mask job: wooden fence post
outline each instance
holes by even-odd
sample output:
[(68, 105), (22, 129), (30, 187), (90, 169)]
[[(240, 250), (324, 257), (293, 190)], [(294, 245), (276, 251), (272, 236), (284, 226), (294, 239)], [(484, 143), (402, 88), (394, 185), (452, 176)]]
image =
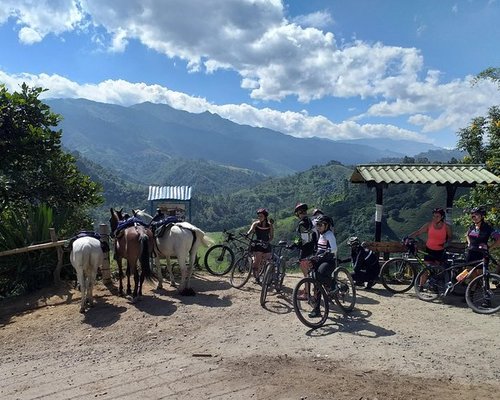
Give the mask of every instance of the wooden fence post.
[[(63, 264), (63, 250), (61, 246), (56, 247), (58, 262), (53, 274), (53, 276), (55, 284), (59, 284), (60, 282), (60, 274)], [(55, 232), (55, 228), (49, 228), (49, 232), (52, 242), (57, 242), (58, 240)]]
[[(104, 285), (111, 283), (110, 261), (109, 258), (109, 251), (104, 253), (103, 264), (101, 268), (101, 273)], [(108, 246), (107, 247), (109, 250), (109, 226), (106, 224), (99, 224), (99, 233), (101, 236), (101, 242), (105, 242)]]

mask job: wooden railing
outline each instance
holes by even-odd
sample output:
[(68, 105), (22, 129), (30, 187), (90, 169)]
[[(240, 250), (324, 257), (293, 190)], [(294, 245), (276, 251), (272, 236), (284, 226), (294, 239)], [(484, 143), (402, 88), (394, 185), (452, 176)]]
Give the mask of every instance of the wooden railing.
[[(49, 228), (49, 233), (51, 238), (51, 242), (42, 243), (19, 248), (2, 251), (0, 253), (0, 257), (47, 249), (55, 247), (56, 248), (58, 261), (53, 274), (55, 283), (60, 283), (60, 274), (63, 264), (63, 251), (62, 247), (68, 240), (58, 240), (54, 228)], [(109, 256), (109, 252), (104, 253), (104, 259), (103, 264), (100, 269), (103, 281), (106, 284), (111, 282), (111, 278)], [(105, 224), (100, 224), (99, 229), (99, 233), (101, 236), (101, 241), (107, 243), (109, 249), (109, 227)]]

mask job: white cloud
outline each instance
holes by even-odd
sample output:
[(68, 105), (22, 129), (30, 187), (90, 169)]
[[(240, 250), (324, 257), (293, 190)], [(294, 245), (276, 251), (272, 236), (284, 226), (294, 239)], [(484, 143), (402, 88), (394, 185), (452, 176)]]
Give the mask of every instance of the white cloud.
[(320, 11), (309, 14), (297, 16), (298, 17), (293, 18), (293, 22), (301, 26), (306, 27), (311, 27), (322, 28), (327, 26), (333, 23), (333, 19), (331, 15), (326, 11)]
[(0, 24), (4, 23), (7, 19), (12, 18), (16, 20), (17, 24), (21, 26), (18, 36), (21, 43), (28, 44), (33, 44), (41, 41), (47, 34), (52, 33), (58, 35), (64, 32), (73, 30), (79, 26), (83, 21), (84, 15), (77, 0), (3, 0), (0, 13)]

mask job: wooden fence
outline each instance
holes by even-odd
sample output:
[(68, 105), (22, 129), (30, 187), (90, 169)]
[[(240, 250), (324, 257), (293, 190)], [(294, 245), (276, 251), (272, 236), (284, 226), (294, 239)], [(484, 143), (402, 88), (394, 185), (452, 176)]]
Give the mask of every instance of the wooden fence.
[[(60, 282), (60, 274), (63, 264), (63, 251), (62, 247), (68, 240), (58, 240), (54, 228), (49, 228), (50, 238), (51, 236), (51, 242), (32, 245), (26, 247), (7, 250), (0, 252), (0, 257), (5, 256), (25, 253), (28, 252), (42, 250), (55, 247), (56, 248), (58, 261), (53, 274), (55, 284)], [(103, 264), (101, 267), (101, 273), (104, 284), (111, 282), (111, 278), (109, 256), (109, 251), (104, 254)], [(101, 241), (107, 243), (109, 249), (109, 227), (105, 224), (100, 224), (99, 229), (99, 233), (101, 236)]]

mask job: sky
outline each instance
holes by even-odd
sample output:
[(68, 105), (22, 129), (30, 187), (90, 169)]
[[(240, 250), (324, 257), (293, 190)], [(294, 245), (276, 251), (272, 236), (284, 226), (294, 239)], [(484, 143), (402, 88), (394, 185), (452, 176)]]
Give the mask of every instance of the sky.
[(494, 82), (484, 80), (472, 85), (473, 77), (488, 67), (500, 67), (500, 0), (189, 0), (0, 0), (0, 82), (10, 91), (19, 91), (22, 83), (48, 89), (41, 98), (81, 98), (127, 106), (147, 101), (167, 104), (175, 108), (197, 113), (209, 111), (240, 124), (269, 128), (297, 137), (320, 137), (335, 140), (385, 138), (414, 140), (452, 149), (457, 144), (457, 131), (469, 125), (474, 117), (485, 116), (489, 107), (500, 104), (500, 89)]

